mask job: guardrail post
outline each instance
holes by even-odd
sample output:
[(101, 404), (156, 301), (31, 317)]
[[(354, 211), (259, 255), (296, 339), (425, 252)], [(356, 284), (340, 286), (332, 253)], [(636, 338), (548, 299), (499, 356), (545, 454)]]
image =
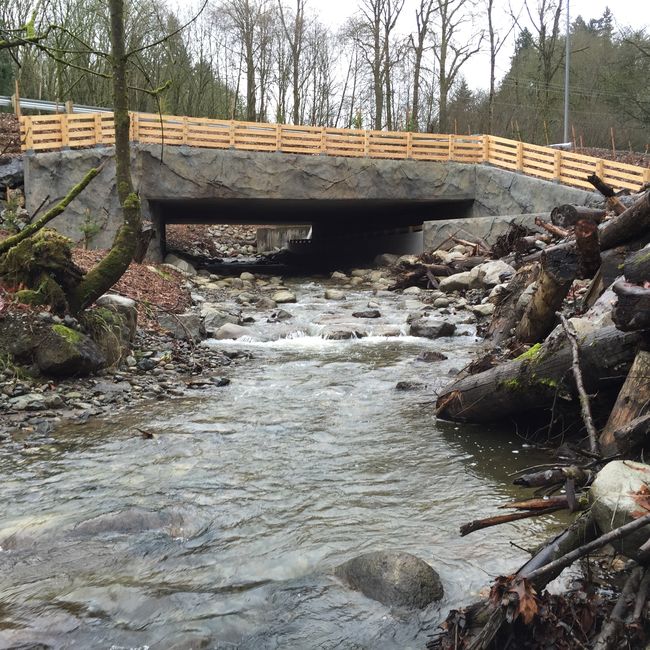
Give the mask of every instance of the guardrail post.
[(517, 144), (517, 148), (516, 161), (517, 171), (522, 172), (524, 171), (524, 149), (523, 144), (520, 140)]
[(182, 122), (182, 144), (187, 146), (188, 142), (189, 132), (188, 117), (184, 115)]
[(484, 134), (482, 137), (483, 156), (482, 161), (485, 163), (489, 163), (489, 150), (490, 136)]
[(94, 115), (94, 137), (95, 145), (101, 145), (103, 141), (102, 125), (101, 114), (96, 112)]
[(21, 133), (24, 137), (23, 138), (23, 150), (32, 153), (34, 148), (33, 143), (33, 126), (32, 121), (29, 117), (21, 116), (20, 119)]
[(455, 135), (451, 134), (449, 134), (448, 159), (449, 161), (453, 161), (454, 157), (455, 149), (454, 147), (455, 143)]
[(139, 141), (139, 114), (134, 112), (130, 112), (129, 117), (130, 115), (130, 140), (135, 143)]
[(276, 128), (276, 152), (281, 152), (282, 150), (282, 128), (280, 124), (278, 123), (275, 128)]
[(406, 155), (407, 159), (411, 159), (412, 157), (412, 138), (413, 134), (410, 130), (408, 133), (407, 131), (407, 148)]
[(230, 137), (229, 140), (229, 145), (231, 149), (235, 149), (235, 124), (234, 120), (231, 120), (229, 126), (229, 133)]
[(320, 141), (319, 148), (320, 154), (325, 154), (327, 149), (326, 144), (326, 127), (322, 126), (321, 125), (320, 134)]
[(643, 183), (650, 183), (650, 168), (646, 168), (643, 173)]
[(557, 182), (561, 181), (562, 157), (562, 152), (559, 150), (554, 150), (554, 178)]
[(365, 129), (364, 134), (364, 157), (369, 157), (370, 155), (370, 143), (369, 138), (370, 140), (369, 131)]
[(604, 178), (605, 171), (604, 166), (604, 160), (600, 159), (596, 162), (595, 170), (595, 174), (600, 178)]
[(70, 142), (69, 137), (69, 131), (68, 116), (65, 112), (60, 115), (61, 144), (61, 148), (65, 150), (69, 149)]

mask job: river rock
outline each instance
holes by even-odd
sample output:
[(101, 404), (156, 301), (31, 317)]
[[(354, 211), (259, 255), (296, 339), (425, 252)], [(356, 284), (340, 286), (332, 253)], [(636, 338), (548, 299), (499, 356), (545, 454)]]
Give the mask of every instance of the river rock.
[(352, 314), (353, 317), (358, 318), (376, 319), (381, 317), (381, 313), (376, 309), (354, 312)]
[(390, 607), (403, 607), (411, 609), (425, 609), (431, 602), (441, 599), (443, 595), (443, 587), (437, 572), (424, 561), (409, 553), (389, 551), (377, 551), (363, 554), (346, 562), (335, 569), (335, 574), (351, 588)]
[(214, 332), (213, 338), (220, 340), (234, 339), (238, 339), (243, 336), (250, 335), (250, 331), (245, 327), (231, 323), (226, 323)]
[(13, 398), (9, 401), (10, 407), (18, 411), (33, 411), (46, 409), (47, 407), (44, 395), (37, 393), (29, 393), (29, 394), (16, 397)]
[(374, 262), (377, 266), (389, 267), (395, 265), (399, 259), (399, 255), (389, 253), (385, 253), (379, 255), (375, 257)]
[(280, 304), (293, 303), (297, 302), (296, 295), (292, 292), (283, 288), (282, 290), (277, 291), (272, 295), (272, 299), (275, 303)]
[[(650, 508), (650, 465), (627, 460), (610, 461), (597, 475), (589, 492), (589, 498), (591, 502), (591, 512), (598, 527), (603, 534), (648, 513)], [(650, 538), (650, 525), (646, 525), (622, 540), (612, 543), (617, 550), (628, 557), (635, 559), (639, 558), (639, 548)]]
[(168, 254), (164, 259), (164, 263), (172, 266), (186, 274), (190, 276), (195, 276), (197, 272), (193, 265), (177, 256), (172, 254)]
[(254, 274), (246, 271), (241, 273), (239, 277), (243, 281), (245, 281), (254, 282), (256, 278)]
[(0, 165), (0, 189), (13, 188), (24, 184), (24, 165), (22, 157), (15, 157)]
[(267, 296), (263, 296), (258, 299), (256, 303), (256, 307), (261, 310), (270, 309), (274, 309), (278, 306), (276, 302)]
[(220, 327), (226, 323), (231, 323), (238, 324), (240, 319), (238, 315), (227, 311), (223, 309), (218, 305), (214, 303), (206, 303), (201, 307), (200, 315), (203, 320), (203, 327), (208, 335), (212, 335)]
[(481, 304), (469, 306), (469, 310), (476, 315), (481, 316), (489, 316), (493, 314), (495, 310), (495, 305), (492, 303), (484, 303), (486, 304)]
[(411, 286), (406, 288), (401, 292), (405, 295), (418, 295), (422, 293), (422, 289), (419, 287), (415, 286)]
[(293, 318), (291, 313), (283, 309), (279, 309), (272, 313), (266, 321), (270, 323), (275, 323), (285, 321)]
[(349, 278), (346, 274), (339, 271), (334, 271), (330, 276), (332, 280), (341, 281), (345, 281)]
[(62, 324), (53, 324), (46, 329), (43, 337), (35, 352), (35, 360), (39, 369), (43, 374), (56, 377), (85, 376), (97, 371), (105, 364), (106, 359), (97, 345), (87, 336)]
[(515, 269), (508, 264), (500, 260), (493, 260), (495, 261), (486, 262), (475, 267), (470, 272), (472, 288), (491, 288), (511, 278), (515, 273)]
[(340, 290), (334, 289), (327, 289), (324, 294), (325, 299), (330, 300), (345, 300), (346, 296), (344, 292)]
[(421, 390), (427, 387), (425, 383), (414, 381), (401, 381), (396, 384), (396, 389), (402, 391), (410, 391)]
[(439, 297), (441, 298), (436, 298), (433, 302), (433, 307), (436, 308), (445, 308), (449, 306), (450, 302), (448, 298), (444, 297)]
[(324, 337), (330, 340), (347, 340), (357, 338), (362, 338), (366, 336), (365, 332), (352, 329), (344, 328), (337, 328), (325, 332)]
[(416, 359), (417, 361), (428, 362), (436, 362), (446, 360), (449, 358), (447, 356), (439, 352), (435, 351), (423, 351)]
[(161, 327), (171, 333), (174, 338), (182, 340), (190, 340), (197, 341), (201, 339), (204, 331), (200, 314), (193, 312), (187, 312), (183, 314), (176, 314), (162, 313), (158, 315), (158, 322)]
[(137, 326), (137, 305), (135, 301), (127, 297), (114, 294), (104, 294), (95, 302), (96, 306), (110, 309), (124, 316), (127, 325), (129, 329), (129, 340), (132, 341), (135, 335)]
[(420, 318), (411, 322), (410, 327), (410, 335), (434, 339), (435, 338), (451, 336), (455, 333), (456, 327), (453, 323), (441, 320), (424, 318)]
[(463, 291), (471, 288), (473, 278), (470, 271), (465, 271), (440, 279), (439, 289), (446, 293), (450, 293), (454, 291)]

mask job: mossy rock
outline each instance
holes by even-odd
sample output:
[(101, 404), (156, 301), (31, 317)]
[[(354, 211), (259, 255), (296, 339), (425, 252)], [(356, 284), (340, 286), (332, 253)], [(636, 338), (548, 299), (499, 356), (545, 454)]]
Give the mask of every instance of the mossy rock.
[(94, 341), (84, 334), (60, 324), (54, 324), (45, 329), (43, 339), (35, 351), (35, 360), (41, 372), (45, 375), (56, 377), (85, 376), (96, 371), (106, 363), (106, 357)]
[(135, 320), (131, 320), (128, 316), (112, 307), (105, 307), (101, 306), (87, 310), (80, 319), (89, 336), (101, 351), (105, 358), (107, 366), (113, 366), (117, 364), (128, 355), (135, 330)]

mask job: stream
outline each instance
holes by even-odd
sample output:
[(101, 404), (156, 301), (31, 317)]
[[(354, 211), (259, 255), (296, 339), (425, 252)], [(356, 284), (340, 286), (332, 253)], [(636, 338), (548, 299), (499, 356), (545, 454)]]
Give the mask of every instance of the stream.
[[(186, 649), (191, 648), (423, 648), (448, 610), (467, 604), (498, 574), (510, 573), (529, 556), (517, 546), (532, 548), (551, 533), (557, 521), (552, 516), (496, 527), (460, 538), (457, 530), (462, 523), (496, 513), (498, 504), (523, 493), (511, 485), (510, 472), (540, 462), (540, 453), (526, 446), (513, 431), (437, 422), (433, 414), (436, 391), (470, 360), (478, 344), (474, 325), (458, 323), (457, 336), (432, 340), (407, 336), (406, 313), (416, 307), (418, 297), (348, 290), (346, 301), (325, 301), (322, 284), (306, 279), (288, 282), (299, 302), (284, 306), (293, 318), (269, 324), (265, 314), (252, 312), (251, 336), (235, 341), (207, 341), (210, 346), (250, 352), (252, 358), (230, 371), (231, 384), (116, 414), (113, 419), (63, 426), (18, 454), (0, 447), (2, 498), (0, 506), (0, 648)], [(336, 565), (362, 552), (382, 549), (409, 551), (431, 564), (440, 574), (446, 591), (443, 600), (420, 612), (395, 611), (344, 586), (331, 573)], [(365, 337), (334, 341), (323, 337), (346, 328), (361, 328)], [(382, 315), (377, 319), (354, 319), (351, 313), (367, 309), (370, 300)], [(439, 351), (449, 359), (432, 363), (417, 359), (424, 351)], [(422, 382), (427, 388), (403, 391), (395, 389), (398, 381)], [(153, 432), (153, 439), (142, 438), (136, 427)]]

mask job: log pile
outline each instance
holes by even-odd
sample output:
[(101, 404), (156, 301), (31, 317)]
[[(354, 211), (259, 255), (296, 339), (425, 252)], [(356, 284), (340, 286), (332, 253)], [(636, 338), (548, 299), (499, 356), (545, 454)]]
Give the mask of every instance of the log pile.
[[(493, 516), (464, 524), (459, 534), (467, 535), (492, 526), (562, 510), (581, 513), (573, 524), (512, 575), (495, 579), (489, 598), (463, 610), (451, 612), (427, 647), (434, 649), (463, 648), (475, 650), (506, 647), (591, 647), (600, 649), (645, 647), (650, 634), (650, 608), (647, 604), (650, 573), (650, 466), (632, 462), (650, 452), (650, 190), (622, 200), (599, 177), (589, 179), (605, 198), (602, 210), (566, 205), (556, 207), (547, 218), (536, 218), (539, 233), (518, 232), (498, 248), (516, 272), (494, 297), (495, 311), (482, 333), (491, 349), (482, 360), (475, 362), (436, 396), (437, 418), (475, 423), (516, 421), (518, 433), (543, 430), (545, 439), (573, 434), (572, 459), (530, 469), (515, 478), (515, 484), (536, 490), (530, 498), (500, 506), (515, 512), (496, 512)], [(590, 588), (576, 595), (552, 596), (542, 591), (564, 568), (606, 546), (628, 557), (619, 594), (611, 603)], [(641, 476), (638, 484), (629, 476), (613, 479), (612, 475), (635, 471)], [(617, 496), (609, 511), (602, 513), (611, 492)], [(630, 501), (626, 511), (619, 501), (622, 494)], [(440, 282), (432, 270), (433, 283)]]

